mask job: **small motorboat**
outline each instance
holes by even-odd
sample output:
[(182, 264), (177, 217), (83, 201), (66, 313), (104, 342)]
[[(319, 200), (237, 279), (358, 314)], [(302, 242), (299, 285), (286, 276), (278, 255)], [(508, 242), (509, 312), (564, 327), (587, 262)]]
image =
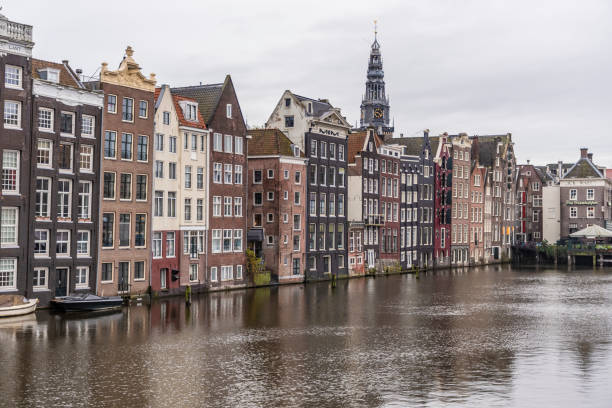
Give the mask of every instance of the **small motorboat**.
[(83, 294), (58, 297), (53, 298), (50, 302), (53, 308), (60, 311), (67, 312), (82, 312), (101, 311), (121, 308), (124, 300), (119, 296), (104, 297), (87, 293), (89, 294)]
[(39, 301), (38, 299), (28, 299), (23, 296), (17, 295), (0, 295), (0, 318), (5, 317), (11, 317), (24, 315), (29, 314), (34, 312)]

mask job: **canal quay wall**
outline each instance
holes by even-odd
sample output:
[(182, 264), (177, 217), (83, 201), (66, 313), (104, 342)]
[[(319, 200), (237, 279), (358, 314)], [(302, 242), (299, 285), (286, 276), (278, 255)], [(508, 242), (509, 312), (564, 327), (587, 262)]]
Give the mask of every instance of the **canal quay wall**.
[[(305, 279), (297, 281), (283, 282), (271, 281), (268, 273), (266, 278), (262, 278), (254, 279), (254, 282), (250, 284), (237, 285), (221, 287), (207, 287), (204, 285), (191, 286), (191, 294), (213, 293), (218, 292), (249, 289), (254, 289), (268, 287), (327, 282), (334, 286), (337, 280), (344, 280), (366, 278), (372, 278), (396, 275), (414, 274), (418, 277), (419, 273), (472, 268), (486, 266), (510, 264), (512, 259), (502, 259), (490, 262), (468, 263), (460, 265), (437, 265), (432, 267), (424, 268), (401, 269), (395, 265), (387, 266), (383, 268), (372, 268), (363, 274), (344, 275), (340, 276), (332, 275), (316, 279)], [(148, 299), (179, 297), (186, 296), (186, 290), (189, 286), (182, 286), (172, 290), (158, 292), (154, 290), (144, 296)], [(130, 301), (134, 301), (138, 299), (144, 299), (141, 295), (130, 297)]]

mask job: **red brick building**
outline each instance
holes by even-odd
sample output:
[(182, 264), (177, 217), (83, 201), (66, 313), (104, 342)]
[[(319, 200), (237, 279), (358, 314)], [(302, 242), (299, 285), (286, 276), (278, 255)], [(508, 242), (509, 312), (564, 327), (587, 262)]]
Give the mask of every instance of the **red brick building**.
[(471, 176), (470, 195), (470, 208), (469, 212), (470, 228), (470, 262), (475, 263), (484, 263), (484, 219), (485, 197), (485, 184), (487, 173), (487, 169), (482, 166), (478, 165), (473, 168)]
[(452, 169), (453, 163), (451, 153), (451, 145), (448, 141), (448, 135), (444, 134), (439, 137), (437, 152), (433, 152), (435, 155), (435, 188), (434, 202), (435, 207), (434, 218), (434, 256), (436, 265), (450, 265), (451, 231), (452, 190)]
[(270, 271), (274, 282), (285, 283), (304, 280), (305, 250), (306, 187), (307, 160), (297, 145), (294, 145), (279, 129), (258, 129), (249, 131), (249, 167), (248, 180), (249, 192), (247, 221), (249, 226), (248, 233), (248, 247), (255, 251), (256, 255), (263, 258), (266, 269)]
[(209, 144), (208, 192), (209, 200), (207, 204), (211, 209), (205, 245), (207, 254), (206, 261), (206, 275), (203, 281), (208, 289), (217, 289), (246, 286), (249, 282), (245, 268), (246, 211), (247, 195), (247, 146), (246, 141), (247, 129), (231, 77), (227, 75), (223, 83), (192, 86), (171, 89), (171, 93), (194, 99), (209, 131)]
[(528, 164), (518, 166), (518, 175), (516, 184), (518, 213), (517, 218), (518, 223), (517, 228), (516, 237), (518, 241), (523, 243), (530, 242), (542, 242), (543, 220), (542, 208), (543, 194), (542, 190), (545, 183), (545, 176), (539, 169), (528, 162)]
[(380, 186), (380, 214), (384, 220), (384, 224), (380, 230), (380, 259), (384, 265), (398, 263), (400, 258), (400, 244), (399, 240), (400, 226), (400, 157), (402, 153), (403, 147), (396, 145), (381, 145), (378, 150), (379, 154)]

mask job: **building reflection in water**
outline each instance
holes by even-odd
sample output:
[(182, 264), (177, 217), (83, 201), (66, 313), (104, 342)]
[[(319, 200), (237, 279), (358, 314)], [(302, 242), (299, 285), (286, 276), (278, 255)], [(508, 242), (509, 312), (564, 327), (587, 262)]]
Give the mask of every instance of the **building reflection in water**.
[(0, 321), (0, 392), (11, 405), (45, 405), (58, 400), (68, 405), (201, 406), (276, 405), (302, 406), (414, 404), (503, 405), (533, 402), (533, 388), (554, 390), (561, 379), (567, 384), (557, 401), (581, 404), (580, 390), (589, 389), (594, 400), (604, 394), (592, 392), (593, 387), (611, 376), (612, 279), (609, 272), (586, 275), (561, 273), (557, 271), (518, 271), (499, 266), (421, 274), (420, 278), (408, 275), (339, 281), (336, 288), (324, 283), (212, 293), (195, 297), (192, 305), (186, 308), (183, 298), (164, 299), (145, 305), (126, 307), (119, 314), (59, 315), (43, 311), (19, 321)]

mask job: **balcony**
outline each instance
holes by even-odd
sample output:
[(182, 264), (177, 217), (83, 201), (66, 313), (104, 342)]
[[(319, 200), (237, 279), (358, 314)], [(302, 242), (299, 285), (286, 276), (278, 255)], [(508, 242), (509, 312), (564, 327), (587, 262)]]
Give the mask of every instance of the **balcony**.
[(27, 43), (32, 43), (32, 26), (9, 21), (4, 16), (0, 15), (0, 36), (5, 37), (11, 40)]
[(372, 214), (364, 217), (364, 222), (366, 226), (383, 226), (385, 222), (384, 217), (382, 214)]

